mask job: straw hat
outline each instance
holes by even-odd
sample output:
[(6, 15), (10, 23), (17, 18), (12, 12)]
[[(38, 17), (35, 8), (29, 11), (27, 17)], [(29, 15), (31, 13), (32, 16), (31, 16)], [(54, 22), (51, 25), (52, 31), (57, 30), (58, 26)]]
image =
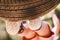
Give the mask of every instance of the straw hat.
[(57, 4), (59, 4), (60, 0), (0, 0), (0, 17), (4, 18), (8, 20), (14, 20), (12, 21), (17, 20), (22, 20), (31, 19), (29, 20), (34, 19), (38, 17), (42, 16), (51, 10), (56, 7)]
[[(19, 20), (28, 20), (29, 19), (31, 22), (30, 25), (32, 26), (30, 28), (34, 29), (35, 30), (38, 29), (42, 25), (40, 24), (40, 20), (37, 21), (37, 19), (35, 18), (40, 17), (44, 15), (53, 9), (59, 4), (60, 0), (0, 0), (0, 17), (1, 17), (7, 20), (10, 20), (10, 21), (5, 21), (6, 22), (6, 29), (8, 33), (13, 35), (17, 34), (19, 31), (20, 30), (20, 26), (21, 26), (21, 21), (19, 22)], [(32, 19), (36, 19), (36, 20), (31, 21)], [(18, 21), (18, 22), (15, 22), (15, 21)], [(11, 22), (14, 21), (14, 22)], [(26, 26), (26, 25), (25, 26)], [(29, 26), (29, 25), (28, 25)], [(33, 26), (34, 26), (34, 27)], [(26, 28), (27, 28), (27, 27)], [(33, 28), (32, 27), (33, 27)]]

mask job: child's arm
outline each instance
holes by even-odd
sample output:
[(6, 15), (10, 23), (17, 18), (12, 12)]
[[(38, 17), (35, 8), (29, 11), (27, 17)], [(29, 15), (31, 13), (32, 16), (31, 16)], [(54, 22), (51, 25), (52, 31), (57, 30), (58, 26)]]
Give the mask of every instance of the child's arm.
[(55, 15), (55, 10), (54, 10), (52, 11), (51, 11), (50, 15), (51, 15), (54, 25), (55, 26), (53, 30), (56, 36), (57, 35), (59, 34), (60, 24), (58, 17)]

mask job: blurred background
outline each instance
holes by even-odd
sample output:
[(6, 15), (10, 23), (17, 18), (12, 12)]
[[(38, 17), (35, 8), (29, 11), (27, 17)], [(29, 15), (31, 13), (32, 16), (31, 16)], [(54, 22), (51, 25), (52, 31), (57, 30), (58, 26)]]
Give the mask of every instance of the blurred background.
[[(5, 22), (4, 21), (0, 19), (0, 40), (21, 40), (21, 37), (20, 36), (14, 35), (14, 36), (13, 35), (10, 35), (7, 32), (5, 28), (6, 25), (5, 25)], [(41, 20), (44, 20), (48, 22), (52, 25), (52, 28), (55, 25), (53, 24), (51, 17), (49, 16), (49, 14), (47, 14), (41, 17)], [(57, 16), (60, 17), (59, 15), (60, 15), (60, 4), (56, 8), (55, 12)], [(59, 38), (58, 40), (60, 40), (60, 37)], [(59, 35), (60, 36), (60, 34)], [(59, 15), (58, 14), (59, 14)]]

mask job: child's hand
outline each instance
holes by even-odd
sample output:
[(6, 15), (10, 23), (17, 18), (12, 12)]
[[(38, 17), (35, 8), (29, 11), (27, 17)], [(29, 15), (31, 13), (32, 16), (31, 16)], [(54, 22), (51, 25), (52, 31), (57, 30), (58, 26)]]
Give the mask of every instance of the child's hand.
[(49, 14), (52, 18), (55, 14), (55, 9), (50, 12), (49, 13)]

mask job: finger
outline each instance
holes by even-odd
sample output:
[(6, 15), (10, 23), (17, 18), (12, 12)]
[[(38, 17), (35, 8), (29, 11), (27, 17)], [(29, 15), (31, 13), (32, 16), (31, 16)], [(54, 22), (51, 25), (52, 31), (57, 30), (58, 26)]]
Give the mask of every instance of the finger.
[(16, 35), (20, 28), (20, 26), (18, 22), (16, 22), (6, 21), (6, 28), (7, 32), (11, 35)]
[(38, 18), (34, 20), (30, 20), (29, 27), (31, 30), (36, 30), (40, 28), (41, 26), (41, 22), (40, 18)]

